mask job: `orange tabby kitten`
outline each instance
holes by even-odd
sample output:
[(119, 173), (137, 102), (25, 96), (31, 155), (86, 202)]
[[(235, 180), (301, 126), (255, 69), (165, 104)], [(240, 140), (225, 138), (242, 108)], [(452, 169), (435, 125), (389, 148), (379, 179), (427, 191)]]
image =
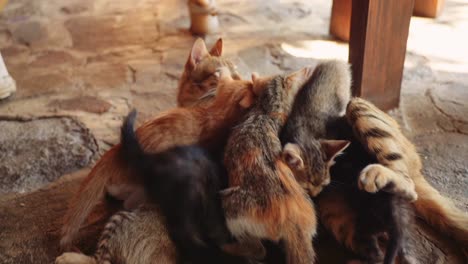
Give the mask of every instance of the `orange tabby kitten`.
[[(204, 41), (201, 39), (197, 39), (194, 44), (185, 66), (184, 71), (179, 82), (179, 85), (177, 97), (177, 102), (179, 106), (188, 106), (193, 104), (210, 90), (216, 90), (218, 83), (218, 79), (214, 76), (217, 69), (221, 67), (228, 67), (231, 77), (236, 80), (240, 80), (240, 76), (236, 70), (236, 66), (229, 60), (223, 57), (222, 58), (223, 44), (222, 39), (219, 39), (208, 53)], [(201, 101), (205, 102), (208, 100), (203, 100)], [(211, 93), (212, 96), (215, 93)]]
[[(181, 107), (161, 113), (155, 118), (147, 122), (137, 129), (137, 136), (144, 150), (151, 153), (163, 151), (176, 145), (183, 145), (198, 144), (209, 149), (218, 151), (222, 149), (232, 126), (236, 124), (253, 102), (252, 81), (233, 80), (228, 77), (226, 82), (220, 83), (213, 102), (208, 105), (202, 105), (190, 107)], [(69, 249), (82, 224), (96, 205), (104, 200), (106, 193), (111, 196), (124, 201), (124, 207), (128, 209), (137, 207), (145, 199), (141, 184), (141, 179), (136, 177), (120, 153), (120, 145), (116, 145), (104, 154), (94, 167), (82, 184), (79, 191), (72, 200), (68, 211), (65, 216), (65, 222), (62, 231), (61, 245), (63, 249)], [(230, 73), (228, 69), (222, 68), (221, 75), (229, 77)]]
[(393, 192), (397, 192), (411, 200), (415, 200), (413, 204), (417, 215), (442, 233), (455, 239), (461, 245), (465, 255), (468, 255), (468, 214), (457, 208), (448, 198), (444, 197), (433, 187), (427, 181), (422, 173), (422, 163), (414, 145), (403, 135), (397, 122), (372, 104), (360, 98), (353, 98), (347, 107), (346, 116), (357, 137), (370, 154), (375, 156), (379, 164), (370, 165), (362, 171), (359, 180), (359, 188), (374, 193), (380, 190), (389, 183), (394, 184)]

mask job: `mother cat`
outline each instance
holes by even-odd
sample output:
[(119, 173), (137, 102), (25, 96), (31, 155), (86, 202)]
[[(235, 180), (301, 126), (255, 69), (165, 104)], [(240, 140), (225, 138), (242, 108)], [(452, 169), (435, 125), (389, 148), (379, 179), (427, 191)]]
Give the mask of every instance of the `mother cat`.
[[(362, 145), (365, 147), (369, 154), (376, 157), (378, 164), (371, 166), (364, 174), (363, 178), (374, 178), (382, 171), (391, 176), (391, 180), (400, 182), (406, 191), (411, 196), (417, 195), (417, 199), (413, 204), (417, 216), (425, 221), (439, 232), (456, 240), (464, 251), (465, 255), (468, 255), (468, 214), (459, 209), (447, 198), (443, 196), (427, 181), (422, 173), (422, 163), (419, 155), (414, 146), (402, 133), (396, 121), (389, 116), (379, 110), (371, 104), (361, 99), (353, 99), (347, 109), (346, 115), (354, 131)], [(392, 133), (379, 136), (369, 137), (369, 131), (378, 133), (380, 126), (385, 125), (373, 116), (379, 115), (386, 122), (385, 127)], [(387, 184), (361, 184), (361, 187), (370, 192), (377, 192)], [(397, 153), (398, 155), (385, 155), (384, 149)], [(185, 90), (186, 94), (191, 90)], [(374, 181), (367, 181), (370, 183)]]

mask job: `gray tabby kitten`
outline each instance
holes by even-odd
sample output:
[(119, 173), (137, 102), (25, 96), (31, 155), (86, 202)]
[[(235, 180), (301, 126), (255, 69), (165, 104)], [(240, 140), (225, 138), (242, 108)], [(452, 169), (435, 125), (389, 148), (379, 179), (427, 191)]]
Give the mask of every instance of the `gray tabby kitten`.
[(289, 118), (281, 133), (281, 141), (284, 145), (283, 154), (284, 158), (301, 184), (309, 193), (314, 198), (323, 188), (330, 183), (330, 168), (334, 163), (334, 158), (350, 145), (348, 140), (331, 140), (326, 137), (334, 132), (333, 126), (344, 114), (346, 106), (350, 99), (350, 85), (351, 81), (349, 67), (343, 63), (332, 61), (318, 65), (310, 79), (297, 95)]

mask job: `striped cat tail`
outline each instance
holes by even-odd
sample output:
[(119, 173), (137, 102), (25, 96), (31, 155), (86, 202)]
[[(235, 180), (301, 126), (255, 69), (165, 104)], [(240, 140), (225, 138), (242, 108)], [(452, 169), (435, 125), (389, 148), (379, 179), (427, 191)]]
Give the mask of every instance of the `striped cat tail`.
[(435, 188), (430, 185), (422, 175), (420, 175), (414, 179), (416, 190), (419, 196), (418, 200), (414, 204), (417, 214), (432, 226), (442, 233), (447, 235), (457, 240), (461, 245), (465, 255), (468, 257), (468, 214), (465, 212), (459, 209), (447, 198), (442, 196)]
[[(422, 165), (420, 158), (413, 144), (404, 136), (395, 120), (368, 101), (358, 98), (353, 98), (348, 105), (346, 116), (356, 136), (365, 147), (370, 154), (375, 156), (379, 164), (392, 171), (395, 178), (404, 183), (405, 189), (400, 190), (400, 194), (402, 194), (408, 198), (414, 198), (415, 202), (413, 203), (416, 213), (429, 224), (440, 232), (453, 238), (459, 242), (465, 251), (464, 253), (468, 256), (468, 214), (459, 209), (447, 198), (442, 196), (435, 188), (430, 185), (421, 173)], [(412, 195), (414, 189), (416, 195)]]

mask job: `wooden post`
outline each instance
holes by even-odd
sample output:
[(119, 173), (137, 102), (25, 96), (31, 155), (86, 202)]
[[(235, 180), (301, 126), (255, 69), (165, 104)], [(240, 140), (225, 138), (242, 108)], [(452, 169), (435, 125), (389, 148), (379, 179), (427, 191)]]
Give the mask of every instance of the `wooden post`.
[(352, 0), (333, 0), (331, 15), (330, 22), (330, 26), (329, 31), (331, 35), (333, 35), (339, 39), (345, 41), (349, 41), (350, 26), (351, 14)]
[(207, 34), (216, 33), (219, 29), (219, 23), (217, 15), (218, 13), (216, 6), (215, 0), (189, 0), (188, 3), (191, 24), (190, 29), (191, 32), (196, 35), (201, 35), (203, 36)]
[(445, 0), (415, 0), (414, 9), (414, 15), (426, 17), (433, 18), (437, 17), (440, 13), (443, 7)]
[(414, 0), (401, 0), (397, 1), (377, 0), (353, 0), (349, 49), (349, 61), (352, 65), (353, 77), (353, 94), (369, 100), (382, 109), (387, 110), (398, 107), (402, 77), (410, 20), (414, 4)]

